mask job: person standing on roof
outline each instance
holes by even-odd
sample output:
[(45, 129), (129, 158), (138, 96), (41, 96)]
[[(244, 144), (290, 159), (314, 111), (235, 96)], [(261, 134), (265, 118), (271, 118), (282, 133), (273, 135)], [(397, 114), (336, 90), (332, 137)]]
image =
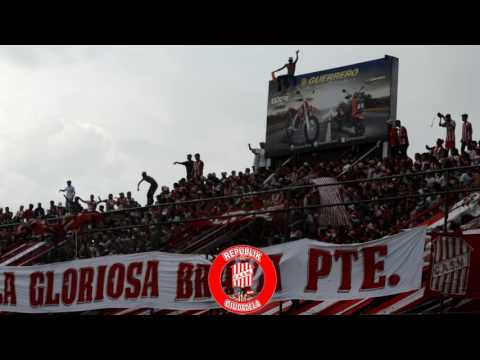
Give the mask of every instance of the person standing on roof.
[(461, 153), (465, 155), (465, 149), (469, 147), (472, 141), (472, 139), (473, 131), (471, 122), (468, 121), (468, 114), (462, 114), (462, 123), (463, 121), (462, 128), (461, 149)]
[[(442, 114), (438, 114), (440, 118), (439, 126), (441, 127), (445, 127), (446, 128), (446, 132), (445, 147), (450, 154), (451, 152), (455, 147), (455, 132), (456, 124), (454, 120), (452, 119), (450, 114), (446, 114), (444, 117)], [(442, 119), (444, 119), (444, 121), (442, 124)]]
[(259, 170), (267, 167), (266, 156), (265, 144), (264, 142), (260, 142), (260, 148), (253, 148), (252, 149), (251, 144), (248, 144), (249, 149), (254, 155), (254, 160), (253, 169), (254, 173), (258, 173)]
[(144, 171), (143, 173), (142, 171), (142, 178), (139, 182), (137, 186), (137, 191), (139, 191), (139, 187), (142, 182), (144, 181), (150, 184), (149, 191), (148, 189), (147, 196), (147, 206), (151, 206), (154, 202), (154, 194), (158, 187), (158, 185), (156, 181)]
[(116, 210), (115, 209), (115, 206), (118, 206), (117, 201), (113, 198), (113, 194), (109, 194), (107, 199), (103, 200), (99, 197), (99, 202), (97, 203), (101, 203), (104, 202), (105, 204), (106, 210), (107, 212)]
[(63, 189), (60, 189), (59, 192), (64, 192), (66, 193), (64, 196), (66, 200), (66, 206), (67, 212), (70, 212), (72, 210), (72, 206), (74, 201), (76, 191), (75, 190), (74, 186), (72, 186), (72, 184), (71, 180), (68, 180), (67, 183), (67, 187)]
[(126, 204), (127, 208), (131, 208), (140, 207), (140, 205), (132, 196), (131, 192), (129, 190), (126, 195)]
[(396, 125), (393, 121), (389, 121), (388, 123), (387, 121), (388, 129), (388, 143), (391, 157), (397, 157), (399, 154), (399, 135), (397, 129), (395, 125)]
[(195, 179), (200, 179), (203, 177), (204, 163), (200, 158), (200, 154), (198, 153), (196, 154), (195, 155), (194, 170), (194, 174), (193, 174)]
[(74, 200), (71, 205), (71, 213), (74, 214), (78, 214), (82, 212), (84, 210), (81, 204), (80, 203), (80, 199), (77, 195), (74, 199)]
[(398, 129), (398, 137), (399, 141), (398, 154), (403, 158), (407, 158), (407, 152), (409, 145), (408, 133), (406, 128), (402, 125), (400, 120), (396, 120), (395, 124), (397, 129)]
[(94, 196), (92, 193), (89, 200), (83, 200), (83, 199), (79, 197), (79, 201), (84, 203), (87, 204), (87, 208), (89, 212), (95, 212), (98, 204), (103, 201), (98, 197), (98, 201), (96, 201)]
[(279, 76), (277, 80), (278, 80), (278, 91), (281, 92), (282, 90), (282, 79), (284, 84), (284, 88), (288, 88), (290, 86), (296, 86), (297, 84), (295, 76), (296, 64), (298, 61), (298, 56), (299, 50), (297, 50), (296, 53), (296, 58), (294, 62), (292, 57), (289, 57), (288, 61), (289, 62), (280, 68), (272, 72), (272, 77), (275, 81), (275, 73), (280, 71), (286, 68), (287, 70), (287, 75)]
[(39, 219), (43, 219), (45, 216), (45, 212), (43, 208), (41, 203), (39, 203), (38, 202), (37, 207), (34, 211), (34, 218)]
[(174, 165), (178, 164), (180, 165), (184, 165), (186, 169), (187, 180), (189, 181), (193, 179), (194, 175), (194, 161), (192, 160), (192, 156), (193, 155), (189, 154), (187, 156), (187, 161), (181, 162), (177, 162), (177, 161), (173, 163)]

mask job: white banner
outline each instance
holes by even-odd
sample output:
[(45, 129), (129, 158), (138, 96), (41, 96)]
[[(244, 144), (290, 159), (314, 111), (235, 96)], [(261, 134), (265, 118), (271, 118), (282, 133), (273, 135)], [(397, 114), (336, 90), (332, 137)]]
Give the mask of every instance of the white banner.
[(294, 299), (317, 300), (348, 300), (377, 297), (391, 295), (421, 288), (424, 249), (426, 233), (426, 228), (415, 228), (392, 236), (362, 244), (339, 245), (310, 240), (300, 240), (296, 242), (272, 246), (265, 249), (275, 263), (280, 256), (280, 274), (282, 290), (277, 292), (273, 299), (280, 300)]
[[(16, 267), (0, 266), (0, 311), (29, 313), (82, 311), (109, 308), (200, 309), (217, 308), (217, 304), (211, 298), (208, 286), (208, 273), (211, 262), (203, 255), (191, 255), (151, 252), (138, 254), (105, 257), (36, 266)], [(425, 228), (416, 228), (399, 234), (363, 244), (338, 245), (305, 239), (261, 249), (270, 255), (277, 268), (277, 291), (272, 300), (304, 299), (309, 300), (324, 300), (329, 299), (342, 300), (391, 295), (421, 288), (425, 232)], [(257, 271), (253, 288), (260, 285), (261, 274)]]

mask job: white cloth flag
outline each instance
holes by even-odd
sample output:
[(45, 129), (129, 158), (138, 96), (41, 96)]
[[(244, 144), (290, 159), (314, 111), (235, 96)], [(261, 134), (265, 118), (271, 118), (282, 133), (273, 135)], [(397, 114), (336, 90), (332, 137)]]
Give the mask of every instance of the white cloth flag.
[[(204, 255), (172, 254), (157, 252), (104, 257), (43, 265), (20, 267), (0, 266), (0, 311), (34, 313), (80, 311), (110, 308), (145, 308), (190, 310), (214, 308), (218, 307), (210, 295), (208, 284), (208, 274), (211, 263)], [(383, 296), (419, 289), (421, 285), (425, 236), (426, 228), (415, 228), (393, 236), (361, 244), (338, 245), (305, 239), (261, 249), (270, 256), (277, 269), (277, 291), (271, 301), (295, 299), (318, 300), (332, 299), (341, 300)], [(258, 273), (253, 278), (252, 290), (259, 286)]]

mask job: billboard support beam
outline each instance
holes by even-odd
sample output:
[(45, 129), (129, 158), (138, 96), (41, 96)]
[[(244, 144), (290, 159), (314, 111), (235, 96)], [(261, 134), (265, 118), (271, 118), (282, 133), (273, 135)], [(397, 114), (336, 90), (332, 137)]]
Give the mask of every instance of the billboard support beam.
[(398, 77), (399, 63), (399, 59), (391, 56), (386, 55), (385, 58), (391, 68), (390, 96), (390, 120), (397, 120), (397, 111), (398, 89)]

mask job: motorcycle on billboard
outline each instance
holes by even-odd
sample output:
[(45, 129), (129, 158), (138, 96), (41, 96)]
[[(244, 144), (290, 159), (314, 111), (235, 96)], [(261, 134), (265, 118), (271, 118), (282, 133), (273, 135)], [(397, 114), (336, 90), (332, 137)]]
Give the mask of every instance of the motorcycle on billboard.
[(365, 104), (372, 96), (364, 91), (365, 86), (363, 85), (357, 92), (349, 93), (346, 89), (342, 89), (342, 93), (346, 94), (345, 98), (346, 102), (341, 102), (337, 107), (333, 123), (335, 124), (337, 130), (341, 131), (346, 128), (353, 128), (355, 136), (363, 136), (365, 132), (364, 117)]
[(305, 97), (303, 93), (297, 89), (296, 94), (301, 96), (295, 100), (301, 104), (299, 108), (293, 111), (289, 112), (289, 126), (287, 129), (287, 137), (292, 144), (292, 139), (295, 134), (300, 131), (303, 131), (306, 143), (313, 144), (316, 142), (319, 134), (320, 122), (316, 116), (313, 113), (314, 108), (311, 104), (313, 97)]

